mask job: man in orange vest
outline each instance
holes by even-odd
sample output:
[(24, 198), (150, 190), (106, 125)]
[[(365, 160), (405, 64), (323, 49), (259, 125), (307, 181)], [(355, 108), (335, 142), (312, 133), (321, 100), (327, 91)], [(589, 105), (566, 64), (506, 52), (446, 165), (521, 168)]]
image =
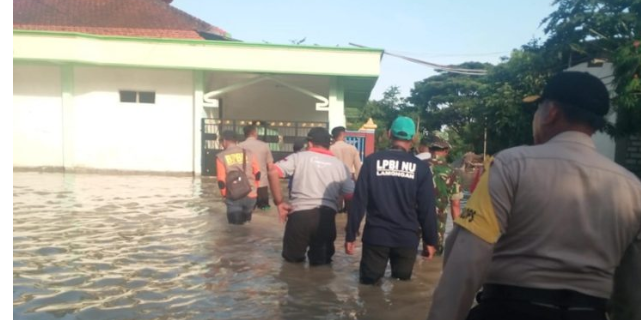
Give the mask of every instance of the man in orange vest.
[[(254, 155), (248, 150), (242, 148), (238, 145), (238, 141), (236, 133), (228, 130), (223, 132), (221, 139), (224, 150), (216, 155), (217, 171), (217, 179), (221, 194), (227, 207), (227, 216), (229, 224), (237, 224), (241, 225), (247, 222), (251, 221), (251, 215), (256, 203), (257, 191), (259, 184), (261, 172), (257, 161)], [(228, 179), (233, 176), (235, 179)]]

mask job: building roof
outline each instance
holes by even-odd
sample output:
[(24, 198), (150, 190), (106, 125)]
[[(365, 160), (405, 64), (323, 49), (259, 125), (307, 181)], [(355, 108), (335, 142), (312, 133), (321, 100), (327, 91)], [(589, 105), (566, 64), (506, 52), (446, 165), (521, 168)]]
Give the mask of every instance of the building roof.
[(171, 0), (13, 0), (13, 24), (14, 30), (34, 30), (72, 32), (116, 36), (124, 36), (156, 38), (227, 40), (231, 40), (230, 35), (223, 30), (188, 14), (170, 5)]

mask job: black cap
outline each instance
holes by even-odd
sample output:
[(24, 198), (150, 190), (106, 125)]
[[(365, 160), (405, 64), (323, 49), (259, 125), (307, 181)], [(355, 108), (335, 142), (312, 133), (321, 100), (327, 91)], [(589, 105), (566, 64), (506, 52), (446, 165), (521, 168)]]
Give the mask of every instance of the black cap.
[(237, 142), (238, 140), (237, 134), (234, 131), (230, 130), (224, 130), (221, 135), (221, 139), (227, 141)]
[(420, 144), (427, 147), (431, 148), (450, 149), (451, 145), (444, 139), (438, 136), (438, 135), (434, 133), (430, 133), (422, 138), (420, 141)]
[(586, 72), (562, 72), (549, 80), (540, 96), (532, 96), (526, 97), (523, 101), (527, 103), (538, 103), (547, 100), (551, 100), (566, 104), (582, 110), (587, 111), (599, 116), (604, 116), (608, 113), (610, 99), (608, 90), (602, 81), (598, 78)]
[(307, 140), (315, 144), (324, 145), (329, 145), (331, 141), (331, 137), (327, 129), (320, 127), (315, 127), (311, 129), (310, 130), (307, 135)]

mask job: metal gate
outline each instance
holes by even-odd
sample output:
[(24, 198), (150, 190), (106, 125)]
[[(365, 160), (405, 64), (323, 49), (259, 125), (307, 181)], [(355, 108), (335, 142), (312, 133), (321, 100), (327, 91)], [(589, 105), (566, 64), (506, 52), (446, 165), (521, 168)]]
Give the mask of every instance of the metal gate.
[(361, 162), (364, 160), (366, 151), (366, 137), (363, 135), (355, 135), (354, 133), (348, 132), (345, 138), (345, 142), (350, 144), (352, 145), (358, 150)]
[(247, 125), (255, 125), (258, 131), (259, 139), (267, 143), (273, 155), (275, 161), (282, 159), (293, 152), (293, 148), (294, 142), (298, 139), (306, 137), (309, 130), (314, 127), (328, 127), (328, 122), (305, 122), (283, 121), (255, 121), (222, 119), (204, 118), (201, 123), (202, 129), (202, 174), (208, 176), (216, 175), (216, 156), (218, 152), (222, 151), (222, 145), (219, 139), (220, 133), (226, 130), (231, 130), (237, 133), (239, 137), (243, 137), (243, 127)]
[(202, 143), (201, 148), (201, 169), (202, 175), (208, 176), (212, 176), (216, 175), (216, 154), (223, 148), (219, 140), (220, 126), (221, 121), (217, 119), (203, 118), (201, 122)]

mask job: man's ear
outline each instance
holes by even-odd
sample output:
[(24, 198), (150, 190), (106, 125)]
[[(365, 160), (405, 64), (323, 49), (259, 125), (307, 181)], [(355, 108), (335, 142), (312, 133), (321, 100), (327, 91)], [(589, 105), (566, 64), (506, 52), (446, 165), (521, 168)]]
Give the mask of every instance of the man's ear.
[(560, 109), (559, 105), (554, 102), (550, 102), (544, 109), (544, 113), (542, 114), (541, 123), (547, 125), (559, 121), (562, 116), (562, 112)]
[(388, 130), (387, 133), (388, 140), (389, 138), (391, 141), (391, 135), (392, 137), (391, 132), (391, 130)]

